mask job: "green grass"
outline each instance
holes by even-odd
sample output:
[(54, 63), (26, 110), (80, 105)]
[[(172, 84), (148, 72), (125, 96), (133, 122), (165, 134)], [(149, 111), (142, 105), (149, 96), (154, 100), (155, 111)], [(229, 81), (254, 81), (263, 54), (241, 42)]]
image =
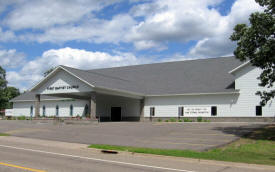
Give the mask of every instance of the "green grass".
[(271, 126), (258, 130), (253, 133), (230, 144), (220, 148), (216, 148), (208, 151), (201, 152), (189, 150), (180, 150), (164, 149), (146, 148), (125, 146), (105, 145), (97, 144), (93, 144), (88, 147), (90, 148), (105, 149), (112, 150), (125, 151), (137, 153), (153, 154), (160, 155), (182, 157), (186, 157), (190, 158), (203, 159), (215, 160), (224, 161), (238, 162), (258, 164), (275, 165), (275, 125), (271, 125)]
[(0, 136), (11, 136), (8, 134), (4, 133), (0, 133)]

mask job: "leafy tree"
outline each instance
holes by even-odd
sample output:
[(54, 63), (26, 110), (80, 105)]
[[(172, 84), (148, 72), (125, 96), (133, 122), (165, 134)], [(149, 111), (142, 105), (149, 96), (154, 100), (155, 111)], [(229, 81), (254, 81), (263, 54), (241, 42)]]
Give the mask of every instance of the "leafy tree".
[(0, 65), (0, 111), (2, 108), (3, 110), (6, 104), (6, 99), (4, 91), (7, 86), (6, 76), (6, 72)]
[(268, 91), (259, 91), (255, 93), (261, 97), (261, 105), (265, 106), (267, 102), (275, 97), (275, 90), (272, 88), (275, 80), (275, 40), (274, 36), (275, 32), (275, 0), (256, 0), (257, 3), (264, 7), (264, 12), (256, 12), (251, 14), (249, 20), (251, 25), (241, 24), (235, 25), (234, 32), (229, 39), (237, 42), (237, 47), (234, 52), (235, 57), (242, 61), (250, 60), (252, 65), (262, 69), (262, 72), (258, 78), (260, 81), (259, 87), (260, 86), (269, 88)]
[(6, 102), (6, 108), (5, 106), (6, 110), (8, 108), (12, 108), (12, 103), (10, 102), (9, 101), (15, 97), (19, 95), (20, 95), (19, 89), (18, 89), (14, 87), (10, 87), (8, 86), (4, 91), (5, 97), (7, 101)]
[(13, 87), (8, 87), (7, 84), (8, 83), (6, 79), (6, 72), (0, 65), (0, 110), (2, 109), (11, 108), (12, 106), (12, 104), (8, 101), (15, 97), (19, 95), (20, 93), (18, 89)]

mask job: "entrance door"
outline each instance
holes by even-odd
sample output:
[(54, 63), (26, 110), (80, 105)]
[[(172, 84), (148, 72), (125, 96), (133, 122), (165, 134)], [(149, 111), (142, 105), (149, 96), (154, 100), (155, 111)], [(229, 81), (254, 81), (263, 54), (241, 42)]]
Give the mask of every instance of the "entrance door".
[(121, 107), (111, 107), (111, 121), (121, 121)]

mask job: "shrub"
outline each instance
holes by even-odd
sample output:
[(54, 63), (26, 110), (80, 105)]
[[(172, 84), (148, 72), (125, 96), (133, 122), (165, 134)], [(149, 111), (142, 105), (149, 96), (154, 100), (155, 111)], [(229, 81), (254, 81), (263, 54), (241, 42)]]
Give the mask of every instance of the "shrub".
[(176, 122), (176, 119), (174, 118), (170, 118), (170, 122)]
[(203, 118), (202, 120), (202, 117), (197, 117), (197, 122), (202, 122)]
[(192, 120), (188, 118), (184, 118), (184, 122), (194, 122)]
[(24, 116), (19, 116), (18, 115), (17, 120), (26, 120), (26, 117)]
[(180, 120), (179, 118), (178, 122), (182, 122), (181, 118)]
[(167, 120), (166, 118), (165, 122), (169, 122), (168, 118)]
[(159, 117), (158, 122), (162, 122), (162, 118), (161, 120)]

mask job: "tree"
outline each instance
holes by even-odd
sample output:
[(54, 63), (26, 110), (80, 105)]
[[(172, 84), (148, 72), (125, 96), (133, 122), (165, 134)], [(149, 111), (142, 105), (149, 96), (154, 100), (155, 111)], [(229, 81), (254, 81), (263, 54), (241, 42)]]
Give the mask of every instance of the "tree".
[(5, 108), (7, 109), (12, 108), (12, 103), (10, 102), (9, 101), (15, 97), (18, 97), (16, 96), (20, 95), (19, 89), (16, 89), (18, 88), (8, 86), (4, 91), (5, 97), (7, 101), (6, 100), (6, 104)]
[(0, 65), (0, 110), (5, 108), (6, 102), (7, 101), (5, 95), (4, 91), (7, 86), (6, 76), (6, 72)]
[(53, 67), (49, 69), (45, 72), (44, 73), (44, 77), (45, 77), (55, 69), (57, 67)]
[(234, 32), (229, 39), (237, 42), (237, 47), (234, 52), (235, 57), (241, 61), (245, 61), (250, 60), (252, 65), (262, 69), (261, 75), (257, 78), (260, 80), (259, 86), (268, 88), (267, 91), (258, 91), (256, 94), (260, 96), (261, 100), (260, 104), (263, 106), (270, 100), (272, 100), (275, 96), (275, 90), (272, 88), (275, 80), (275, 25), (275, 0), (256, 0), (256, 2), (264, 8), (264, 12), (256, 12), (251, 14), (249, 19), (250, 25), (242, 24), (235, 25)]
[(7, 86), (7, 82), (8, 83), (6, 79), (6, 72), (0, 65), (0, 110), (3, 109), (11, 108), (12, 106), (12, 105), (9, 101), (13, 98), (19, 95), (20, 93), (18, 89), (14, 87), (11, 87)]

